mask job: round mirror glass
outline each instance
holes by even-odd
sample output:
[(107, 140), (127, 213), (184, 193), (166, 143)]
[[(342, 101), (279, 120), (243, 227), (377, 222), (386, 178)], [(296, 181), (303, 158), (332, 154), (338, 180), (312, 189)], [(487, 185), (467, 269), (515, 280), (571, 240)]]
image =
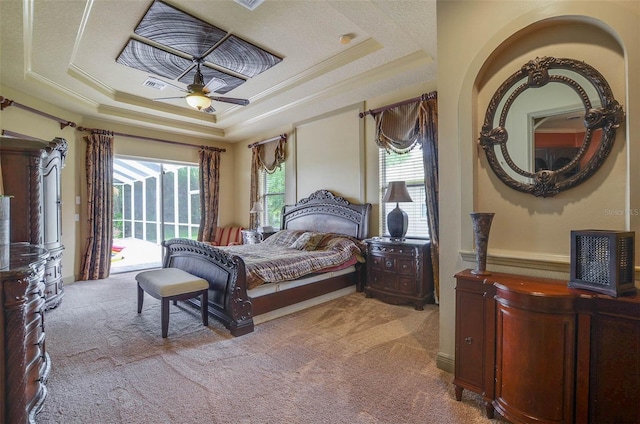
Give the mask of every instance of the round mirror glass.
[(584, 181), (598, 169), (610, 151), (615, 137), (615, 130), (623, 118), (622, 108), (615, 100), (607, 83), (597, 71), (584, 63), (569, 59), (559, 59), (544, 57), (528, 62), (502, 84), (492, 98), (487, 110), (480, 140), (490, 166), (502, 182), (517, 190), (544, 197), (552, 196)]

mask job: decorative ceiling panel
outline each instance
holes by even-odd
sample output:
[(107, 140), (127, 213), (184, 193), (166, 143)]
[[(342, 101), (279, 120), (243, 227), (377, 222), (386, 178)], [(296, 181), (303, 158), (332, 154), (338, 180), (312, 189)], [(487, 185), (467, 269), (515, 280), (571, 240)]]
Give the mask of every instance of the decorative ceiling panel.
[(236, 36), (232, 35), (226, 39), (214, 50), (206, 56), (205, 60), (212, 63), (251, 78), (256, 76), (280, 62), (282, 58), (276, 56)]
[(249, 42), (159, 0), (154, 0), (149, 8), (135, 29), (134, 34), (116, 61), (121, 64), (186, 84), (189, 91), (197, 90), (195, 63), (200, 67), (206, 91), (225, 94), (246, 82), (246, 78), (254, 77), (282, 61), (281, 58)]
[(133, 68), (171, 79), (176, 79), (186, 71), (189, 67), (193, 66), (192, 61), (185, 59), (181, 57), (133, 39), (130, 39), (126, 46), (116, 60), (116, 62)]
[[(207, 90), (218, 93), (224, 94), (234, 89), (244, 83), (245, 80), (209, 67), (205, 65), (200, 68)], [(182, 82), (186, 84), (191, 84), (194, 80), (194, 76), (196, 71), (194, 67), (178, 81)]]
[(138, 35), (198, 58), (203, 57), (209, 50), (226, 36), (226, 32), (201, 20), (160, 1), (155, 1), (151, 6), (135, 30)]

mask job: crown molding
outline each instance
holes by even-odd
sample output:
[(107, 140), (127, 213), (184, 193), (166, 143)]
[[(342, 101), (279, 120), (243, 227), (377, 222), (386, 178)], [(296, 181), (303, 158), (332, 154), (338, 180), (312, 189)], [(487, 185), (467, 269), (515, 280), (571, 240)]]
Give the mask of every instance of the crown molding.
[(378, 67), (344, 80), (339, 83), (287, 104), (251, 118), (243, 121), (242, 123), (227, 129), (227, 133), (232, 133), (237, 129), (251, 125), (285, 111), (291, 109), (298, 107), (304, 104), (320, 100), (339, 93), (347, 89), (351, 89), (382, 80), (397, 74), (433, 63), (433, 59), (423, 51), (417, 51), (394, 61)]
[(225, 138), (225, 130), (208, 126), (199, 125), (179, 120), (137, 112), (118, 107), (103, 105), (99, 105), (98, 110), (99, 114), (117, 118), (121, 121), (129, 122), (139, 127), (141, 121), (156, 129), (163, 128), (173, 133), (178, 132), (208, 139), (214, 137)]

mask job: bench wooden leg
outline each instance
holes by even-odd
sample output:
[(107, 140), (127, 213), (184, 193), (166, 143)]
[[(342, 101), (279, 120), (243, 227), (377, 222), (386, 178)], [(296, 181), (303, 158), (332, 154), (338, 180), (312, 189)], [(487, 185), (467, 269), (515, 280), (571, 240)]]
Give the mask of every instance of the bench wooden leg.
[(201, 298), (201, 311), (202, 321), (204, 326), (208, 326), (208, 289), (204, 289), (202, 293)]
[(163, 338), (167, 338), (168, 333), (169, 313), (169, 299), (167, 298), (162, 298), (161, 313), (162, 336)]
[(141, 288), (139, 283), (138, 283), (137, 287), (138, 295), (138, 299), (137, 297), (138, 303), (138, 313), (140, 314), (142, 310), (143, 303), (144, 297), (144, 290)]

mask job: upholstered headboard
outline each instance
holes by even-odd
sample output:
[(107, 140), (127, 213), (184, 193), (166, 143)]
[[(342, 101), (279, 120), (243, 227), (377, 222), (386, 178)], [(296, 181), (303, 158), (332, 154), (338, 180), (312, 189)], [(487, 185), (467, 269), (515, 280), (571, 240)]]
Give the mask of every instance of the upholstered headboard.
[(359, 204), (352, 204), (344, 198), (335, 195), (327, 190), (319, 190), (293, 205), (288, 205), (283, 208), (282, 221), (282, 229), (303, 230), (339, 233), (362, 239), (368, 237), (368, 225), (371, 203)]

